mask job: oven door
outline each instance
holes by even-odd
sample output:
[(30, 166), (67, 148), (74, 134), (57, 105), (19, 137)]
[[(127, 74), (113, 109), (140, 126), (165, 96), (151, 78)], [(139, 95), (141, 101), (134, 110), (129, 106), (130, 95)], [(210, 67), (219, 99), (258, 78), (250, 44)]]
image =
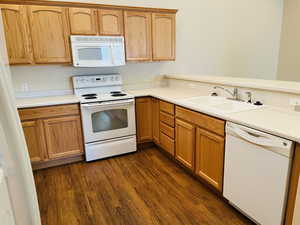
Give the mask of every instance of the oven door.
[(87, 44), (73, 44), (72, 47), (72, 51), (73, 63), (74, 67), (98, 67), (113, 66), (113, 61), (112, 50), (111, 46), (107, 45), (108, 44), (103, 45)]
[(113, 101), (98, 103), (81, 104), (83, 126), (85, 143), (88, 143), (116, 138), (128, 136), (136, 134), (135, 119), (134, 99), (129, 99), (127, 100)]

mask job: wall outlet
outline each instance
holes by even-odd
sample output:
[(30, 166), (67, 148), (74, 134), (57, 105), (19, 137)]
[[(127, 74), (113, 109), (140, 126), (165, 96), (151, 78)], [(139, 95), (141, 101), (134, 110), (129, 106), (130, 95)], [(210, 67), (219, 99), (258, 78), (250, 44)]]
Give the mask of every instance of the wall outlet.
[(299, 105), (300, 105), (300, 99), (298, 98), (294, 98), (290, 99), (290, 105), (294, 106)]
[(23, 83), (22, 82), (21, 87), (22, 92), (28, 92), (29, 91), (29, 87), (28, 83)]

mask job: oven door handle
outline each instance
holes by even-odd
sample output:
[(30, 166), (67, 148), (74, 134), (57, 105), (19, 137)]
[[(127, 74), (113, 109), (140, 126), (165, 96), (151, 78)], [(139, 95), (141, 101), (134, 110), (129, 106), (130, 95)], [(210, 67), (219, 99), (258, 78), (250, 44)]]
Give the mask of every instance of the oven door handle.
[(117, 101), (109, 102), (93, 103), (81, 104), (82, 107), (85, 108), (102, 107), (113, 106), (122, 106), (129, 105), (133, 103), (134, 103), (134, 99), (131, 99), (127, 100)]

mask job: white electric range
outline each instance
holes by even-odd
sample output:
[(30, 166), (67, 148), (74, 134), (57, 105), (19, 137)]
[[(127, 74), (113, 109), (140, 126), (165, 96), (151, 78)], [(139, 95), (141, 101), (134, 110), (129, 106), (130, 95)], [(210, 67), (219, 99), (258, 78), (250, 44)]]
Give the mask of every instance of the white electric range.
[(80, 99), (85, 148), (86, 161), (91, 161), (127, 153), (137, 151), (136, 140), (135, 111), (135, 101), (132, 95), (122, 92), (122, 80), (120, 74), (111, 74), (109, 75), (95, 75), (73, 76), (73, 82), (74, 92)]

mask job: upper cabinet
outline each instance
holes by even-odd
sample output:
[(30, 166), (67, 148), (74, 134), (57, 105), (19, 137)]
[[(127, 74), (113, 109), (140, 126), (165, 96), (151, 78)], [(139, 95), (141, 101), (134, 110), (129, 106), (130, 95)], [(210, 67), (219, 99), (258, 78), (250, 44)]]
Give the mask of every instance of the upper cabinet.
[(175, 55), (176, 35), (176, 21), (175, 23), (176, 15), (174, 14), (167, 14), (153, 13), (152, 16), (152, 29), (153, 51), (153, 60), (175, 60)]
[(151, 34), (151, 13), (145, 12), (124, 11), (124, 16), (125, 35), (126, 47), (126, 57), (127, 61), (152, 61)]
[(24, 64), (32, 62), (31, 39), (28, 24), (27, 12), (25, 6), (15, 5), (0, 5), (1, 10), (3, 19), (4, 29), (6, 39), (6, 43), (8, 54), (10, 64)]
[(105, 9), (101, 9), (99, 10), (98, 11), (98, 17), (99, 31), (100, 35), (123, 35), (123, 25), (124, 27), (123, 20), (123, 11), (121, 10), (113, 10)]
[(114, 6), (78, 3), (73, 2), (68, 8), (65, 3), (56, 2), (52, 7), (51, 2), (37, 0), (31, 5), (0, 4), (4, 23), (4, 27), (10, 64), (28, 64), (67, 63), (71, 63), (71, 56), (70, 35), (92, 35), (115, 36), (124, 36), (125, 40), (126, 61), (152, 61), (175, 60), (176, 30), (176, 14), (177, 10), (165, 9), (142, 8), (126, 6)]
[(69, 15), (71, 31), (71, 34), (78, 35), (96, 35), (97, 33), (97, 11), (96, 9), (86, 8), (69, 8)]
[(36, 63), (59, 63), (70, 62), (69, 29), (67, 17), (67, 8), (60, 7), (46, 6), (28, 6), (29, 19), (29, 23), (33, 42), (34, 59)]

